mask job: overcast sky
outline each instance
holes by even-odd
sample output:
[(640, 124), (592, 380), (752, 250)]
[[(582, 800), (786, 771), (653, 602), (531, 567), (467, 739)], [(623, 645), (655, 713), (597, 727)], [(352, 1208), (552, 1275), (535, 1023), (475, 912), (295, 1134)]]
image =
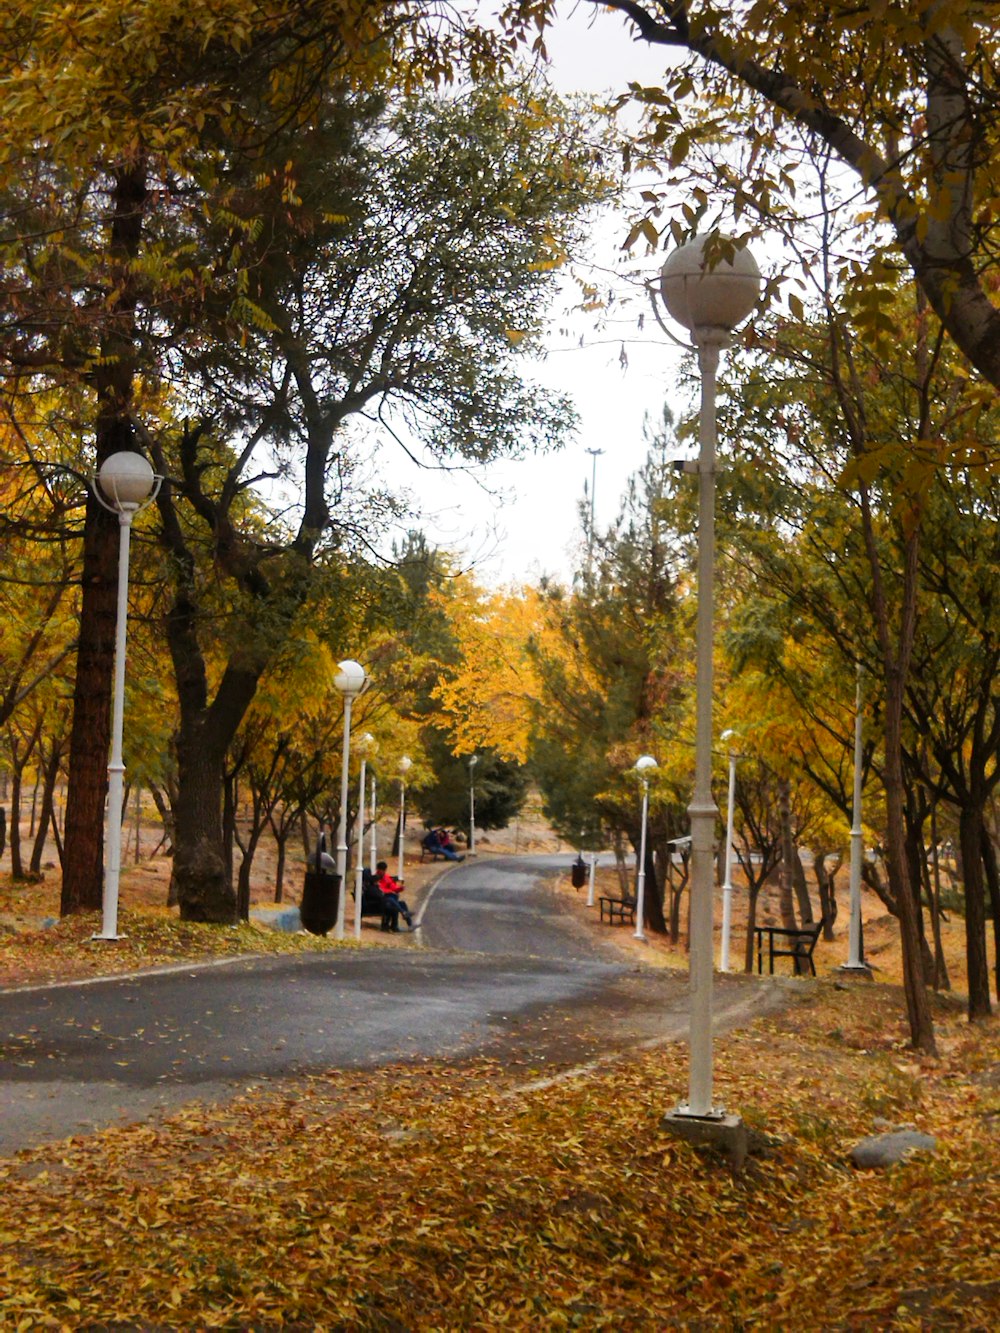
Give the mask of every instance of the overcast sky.
[[(424, 508), (423, 527), (433, 543), (453, 549), (474, 565), (480, 579), (491, 584), (532, 581), (545, 573), (567, 581), (585, 538), (578, 511), (596, 466), (595, 521), (598, 531), (615, 516), (627, 479), (645, 461), (644, 418), (659, 418), (666, 398), (679, 410), (685, 401), (669, 390), (677, 375), (678, 353), (648, 319), (645, 333), (638, 333), (631, 313), (614, 332), (595, 337), (591, 322), (580, 319), (570, 339), (553, 336), (549, 356), (537, 373), (542, 383), (572, 396), (581, 420), (578, 439), (556, 455), (493, 464), (476, 479), (460, 472), (423, 472), (394, 453), (390, 483), (413, 494)], [(666, 54), (630, 40), (620, 15), (593, 14), (588, 5), (563, 18), (549, 38), (552, 81), (562, 93), (619, 91), (629, 81), (659, 82)], [(599, 270), (614, 269), (628, 226), (625, 217), (608, 215), (595, 235), (591, 258)], [(662, 257), (649, 260), (650, 277), (654, 276)], [(596, 458), (587, 450), (603, 450)]]

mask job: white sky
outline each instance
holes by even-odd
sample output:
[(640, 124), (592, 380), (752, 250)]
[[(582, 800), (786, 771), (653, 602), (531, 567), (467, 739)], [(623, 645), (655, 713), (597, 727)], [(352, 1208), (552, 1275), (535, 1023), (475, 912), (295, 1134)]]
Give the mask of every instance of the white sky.
[[(604, 450), (596, 460), (595, 523), (598, 532), (615, 517), (628, 476), (642, 466), (647, 450), (642, 427), (646, 416), (657, 419), (675, 376), (680, 356), (648, 317), (644, 334), (635, 329), (636, 306), (622, 320), (619, 334), (594, 334), (592, 323), (580, 315), (572, 340), (553, 337), (548, 359), (534, 371), (543, 384), (568, 393), (576, 404), (581, 424), (576, 441), (554, 455), (491, 464), (477, 481), (465, 473), (422, 470), (395, 457), (390, 481), (394, 489), (406, 489), (425, 510), (421, 526), (433, 544), (449, 547), (471, 561), (480, 580), (489, 584), (534, 581), (544, 572), (566, 581), (586, 540), (577, 510), (591, 481), (595, 460), (586, 450)], [(658, 84), (669, 53), (632, 41), (620, 15), (597, 14), (582, 5), (575, 14), (568, 12), (548, 36), (552, 81), (562, 93), (619, 91), (630, 81)], [(628, 225), (624, 215), (608, 216), (595, 235), (590, 258), (601, 269), (614, 269)], [(663, 255), (649, 258), (649, 277), (654, 277)], [(624, 338), (628, 365), (624, 369), (620, 360)], [(685, 401), (672, 394), (672, 406), (679, 410)], [(576, 346), (583, 335), (587, 346)]]

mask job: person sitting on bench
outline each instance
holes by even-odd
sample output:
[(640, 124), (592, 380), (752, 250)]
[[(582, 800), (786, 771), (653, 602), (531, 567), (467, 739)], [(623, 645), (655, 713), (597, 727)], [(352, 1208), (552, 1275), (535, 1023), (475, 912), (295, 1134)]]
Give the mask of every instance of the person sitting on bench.
[(430, 854), (444, 856), (447, 860), (458, 861), (464, 860), (464, 856), (457, 853), (450, 835), (446, 828), (440, 827), (429, 831), (422, 841), (423, 848)]
[(410, 930), (419, 928), (414, 924), (412, 916), (401, 896), (404, 890), (403, 881), (398, 881), (389, 874), (386, 861), (379, 861), (376, 868), (376, 885), (383, 895), (385, 915), (380, 929), (398, 933), (398, 917), (402, 914)]

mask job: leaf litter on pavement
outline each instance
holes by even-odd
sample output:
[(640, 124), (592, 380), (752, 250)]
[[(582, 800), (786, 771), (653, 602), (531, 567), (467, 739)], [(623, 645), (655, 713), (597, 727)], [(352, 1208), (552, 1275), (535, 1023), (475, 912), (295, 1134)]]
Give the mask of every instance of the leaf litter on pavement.
[[(951, 1001), (938, 1004), (939, 1058), (919, 1057), (905, 1046), (899, 994), (893, 986), (805, 982), (795, 1004), (715, 1043), (715, 1098), (755, 1130), (755, 1151), (740, 1175), (664, 1132), (661, 1117), (684, 1097), (685, 1045), (666, 1044), (572, 1076), (524, 1085), (497, 1061), (396, 1065), (374, 1073), (340, 1072), (251, 1092), (231, 1104), (187, 1109), (164, 1120), (46, 1146), (0, 1163), (4, 1208), (0, 1229), (0, 1327), (491, 1329), (583, 1328), (994, 1329), (1000, 1324), (998, 1137), (1000, 1129), (1000, 1041), (995, 1021), (969, 1027)], [(848, 1149), (875, 1128), (905, 1124), (934, 1135), (938, 1148), (883, 1172), (849, 1166)]]

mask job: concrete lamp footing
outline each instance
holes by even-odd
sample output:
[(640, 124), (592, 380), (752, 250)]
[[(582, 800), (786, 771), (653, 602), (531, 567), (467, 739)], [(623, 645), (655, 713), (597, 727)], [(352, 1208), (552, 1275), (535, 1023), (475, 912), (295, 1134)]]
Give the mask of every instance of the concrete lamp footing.
[(844, 964), (835, 969), (834, 975), (850, 979), (854, 978), (858, 979), (873, 980), (873, 969), (867, 964), (854, 965)]
[(674, 1136), (688, 1142), (697, 1149), (708, 1149), (712, 1154), (726, 1159), (734, 1172), (738, 1172), (742, 1169), (749, 1150), (749, 1133), (743, 1121), (737, 1115), (696, 1116), (677, 1110), (664, 1115), (661, 1121), (661, 1127)]

